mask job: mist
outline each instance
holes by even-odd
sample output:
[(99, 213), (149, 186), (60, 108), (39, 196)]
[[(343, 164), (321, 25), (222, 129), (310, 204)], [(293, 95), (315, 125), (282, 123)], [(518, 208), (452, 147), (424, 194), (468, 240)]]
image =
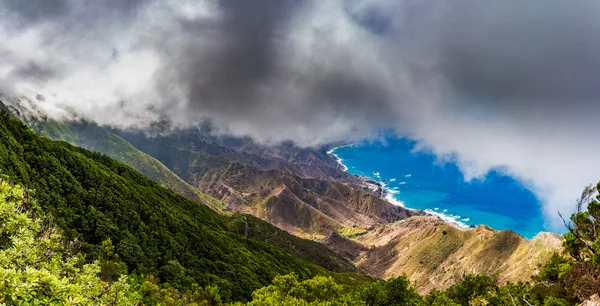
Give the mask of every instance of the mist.
[(259, 1), (166, 1), (0, 0), (0, 94), (17, 104), (58, 119), (70, 119), (74, 114), (111, 126), (143, 129), (164, 121), (173, 129), (191, 127), (209, 121), (219, 133), (249, 137), (268, 145), (290, 140), (301, 146), (314, 146), (337, 141), (356, 141), (373, 137), (382, 129), (394, 128), (398, 135), (418, 140), (420, 149), (435, 153), (441, 160), (457, 162), (467, 179), (483, 179), (491, 169), (516, 177), (541, 200), (549, 229), (560, 229), (557, 210), (569, 214), (582, 187), (600, 180), (600, 145), (597, 140), (600, 87), (600, 5), (592, 1), (510, 0), (494, 3), (473, 0), (449, 1), (364, 1), (354, 0), (320, 1), (269, 0)]

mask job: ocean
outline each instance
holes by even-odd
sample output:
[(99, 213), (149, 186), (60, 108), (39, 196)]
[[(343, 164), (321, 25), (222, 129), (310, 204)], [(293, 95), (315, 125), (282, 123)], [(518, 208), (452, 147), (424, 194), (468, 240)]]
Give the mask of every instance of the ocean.
[(484, 224), (497, 230), (510, 229), (530, 239), (542, 231), (546, 231), (542, 217), (541, 204), (534, 194), (513, 178), (493, 170), (481, 179), (474, 179), (467, 182), (457, 165), (451, 162), (439, 163), (433, 154), (414, 150), (416, 142), (403, 138), (389, 138), (383, 143), (360, 143), (336, 148), (331, 151), (340, 161), (349, 173), (370, 178), (381, 183), (388, 192), (387, 198), (392, 203), (414, 209), (424, 210), (460, 227), (467, 228), (472, 225)]

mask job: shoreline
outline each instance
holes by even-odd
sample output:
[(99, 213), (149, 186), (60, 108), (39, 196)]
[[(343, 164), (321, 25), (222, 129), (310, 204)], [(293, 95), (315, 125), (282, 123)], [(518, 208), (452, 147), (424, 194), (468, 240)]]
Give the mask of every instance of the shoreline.
[(326, 153), (335, 157), (336, 162), (341, 166), (342, 166), (343, 171), (348, 173), (348, 168), (347, 166), (343, 164), (343, 160), (336, 154), (334, 153), (335, 151), (336, 150), (340, 148), (349, 146), (353, 146), (352, 142), (351, 144), (348, 144), (334, 147), (328, 150)]
[[(370, 191), (379, 197), (394, 205), (403, 207), (403, 208), (411, 210), (418, 210), (422, 211), (427, 215), (433, 217), (459, 229), (464, 230), (469, 230), (474, 228), (474, 225), (469, 225), (458, 220), (461, 216), (448, 215), (431, 209), (426, 209), (424, 210), (407, 207), (404, 202), (395, 198), (394, 195), (399, 193), (398, 191), (387, 188), (387, 184), (378, 176), (378, 172), (375, 176), (379, 179), (379, 181), (374, 178), (368, 177), (363, 175), (359, 176), (348, 172), (348, 167), (343, 163), (343, 159), (338, 156), (335, 152), (337, 149), (354, 145), (353, 143), (334, 147), (325, 153), (334, 157), (337, 163), (341, 166), (343, 170), (349, 174), (354, 175), (363, 183), (363, 188)], [(467, 217), (465, 221), (469, 221)]]

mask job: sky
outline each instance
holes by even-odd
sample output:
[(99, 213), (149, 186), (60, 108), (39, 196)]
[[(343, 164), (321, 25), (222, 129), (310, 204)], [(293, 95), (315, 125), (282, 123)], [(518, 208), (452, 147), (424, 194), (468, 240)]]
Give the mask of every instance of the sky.
[(598, 140), (600, 93), (600, 1), (526, 0), (483, 1), (475, 0), (303, 0), (210, 1), (194, 0), (0, 0), (0, 94), (57, 119), (75, 115), (118, 127), (148, 128), (159, 123), (177, 129), (209, 122), (221, 133), (249, 137), (268, 145), (290, 140), (301, 146), (315, 146), (331, 142), (369, 139), (383, 129), (394, 129), (398, 135), (418, 140), (420, 149), (433, 153), (442, 161), (455, 161), (468, 179), (483, 178), (492, 168), (520, 179), (543, 203), (548, 227), (559, 229), (561, 224), (556, 211), (571, 212), (583, 187), (600, 179), (600, 144)]

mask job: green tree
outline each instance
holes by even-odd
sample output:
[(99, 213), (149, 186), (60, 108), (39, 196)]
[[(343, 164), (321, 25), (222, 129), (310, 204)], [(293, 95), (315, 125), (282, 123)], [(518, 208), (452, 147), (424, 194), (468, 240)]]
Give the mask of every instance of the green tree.
[(498, 285), (498, 278), (495, 276), (489, 276), (485, 274), (479, 275), (466, 275), (459, 281), (444, 291), (443, 294), (456, 303), (460, 305), (467, 306), (471, 305), (472, 303), (490, 305), (503, 305), (499, 303), (500, 297), (500, 293)]
[[(563, 220), (569, 232), (564, 235), (565, 239), (563, 243), (565, 253), (569, 254), (575, 261), (570, 268), (568, 274), (564, 278), (565, 287), (568, 292), (582, 301), (599, 292), (600, 292), (600, 195), (597, 194), (600, 187), (600, 182), (595, 186), (587, 186), (583, 191), (576, 205), (576, 212), (570, 216), (570, 223)], [(587, 205), (587, 210), (583, 210), (584, 205)]]
[(115, 253), (115, 249), (110, 238), (108, 238), (101, 243), (100, 250), (100, 254), (98, 259), (101, 270), (100, 275), (101, 279), (105, 281), (112, 282), (116, 281), (121, 276), (127, 274), (127, 268), (126, 264), (121, 261), (118, 254)]
[(336, 283), (333, 278), (329, 277), (319, 276), (303, 281), (299, 281), (298, 276), (294, 273), (275, 277), (272, 284), (254, 291), (252, 295), (253, 299), (246, 305), (346, 305), (360, 305), (358, 300), (354, 298), (351, 294), (345, 292), (344, 287)]
[(540, 303), (551, 297), (555, 298), (568, 300), (575, 304), (575, 300), (573, 296), (569, 294), (565, 288), (565, 280), (570, 274), (573, 263), (573, 259), (567, 256), (563, 256), (557, 253), (554, 253), (546, 264), (540, 266), (539, 273), (533, 276), (532, 277), (533, 284), (530, 291), (531, 299)]
[[(578, 261), (588, 261), (600, 263), (600, 195), (597, 194), (600, 187), (600, 182), (596, 186), (587, 186), (582, 193), (576, 205), (576, 212), (570, 216), (570, 222), (565, 221), (565, 225), (569, 231), (565, 236), (564, 247), (565, 252), (569, 253), (572, 257)], [(582, 209), (584, 205), (587, 205), (587, 210)]]
[(86, 265), (83, 255), (75, 255), (70, 251), (74, 245), (64, 241), (60, 232), (39, 217), (37, 204), (29, 196), (29, 192), (18, 185), (12, 185), (0, 178), (0, 301), (8, 304), (27, 305), (135, 305), (139, 301), (137, 293), (132, 290), (125, 276), (120, 277), (116, 282), (108, 283), (101, 280), (99, 276), (101, 269), (97, 261)]
[(558, 298), (550, 296), (544, 300), (544, 302), (543, 306), (568, 306), (573, 305), (573, 304), (562, 298)]
[(461, 305), (455, 302), (446, 295), (444, 294), (439, 294), (434, 296), (431, 300), (428, 305), (437, 306), (459, 306)]
[(362, 294), (362, 298), (366, 305), (373, 306), (402, 305), (419, 305), (423, 301), (421, 296), (419, 295), (406, 276), (402, 275), (394, 278), (393, 277), (384, 282), (374, 282), (365, 289)]

